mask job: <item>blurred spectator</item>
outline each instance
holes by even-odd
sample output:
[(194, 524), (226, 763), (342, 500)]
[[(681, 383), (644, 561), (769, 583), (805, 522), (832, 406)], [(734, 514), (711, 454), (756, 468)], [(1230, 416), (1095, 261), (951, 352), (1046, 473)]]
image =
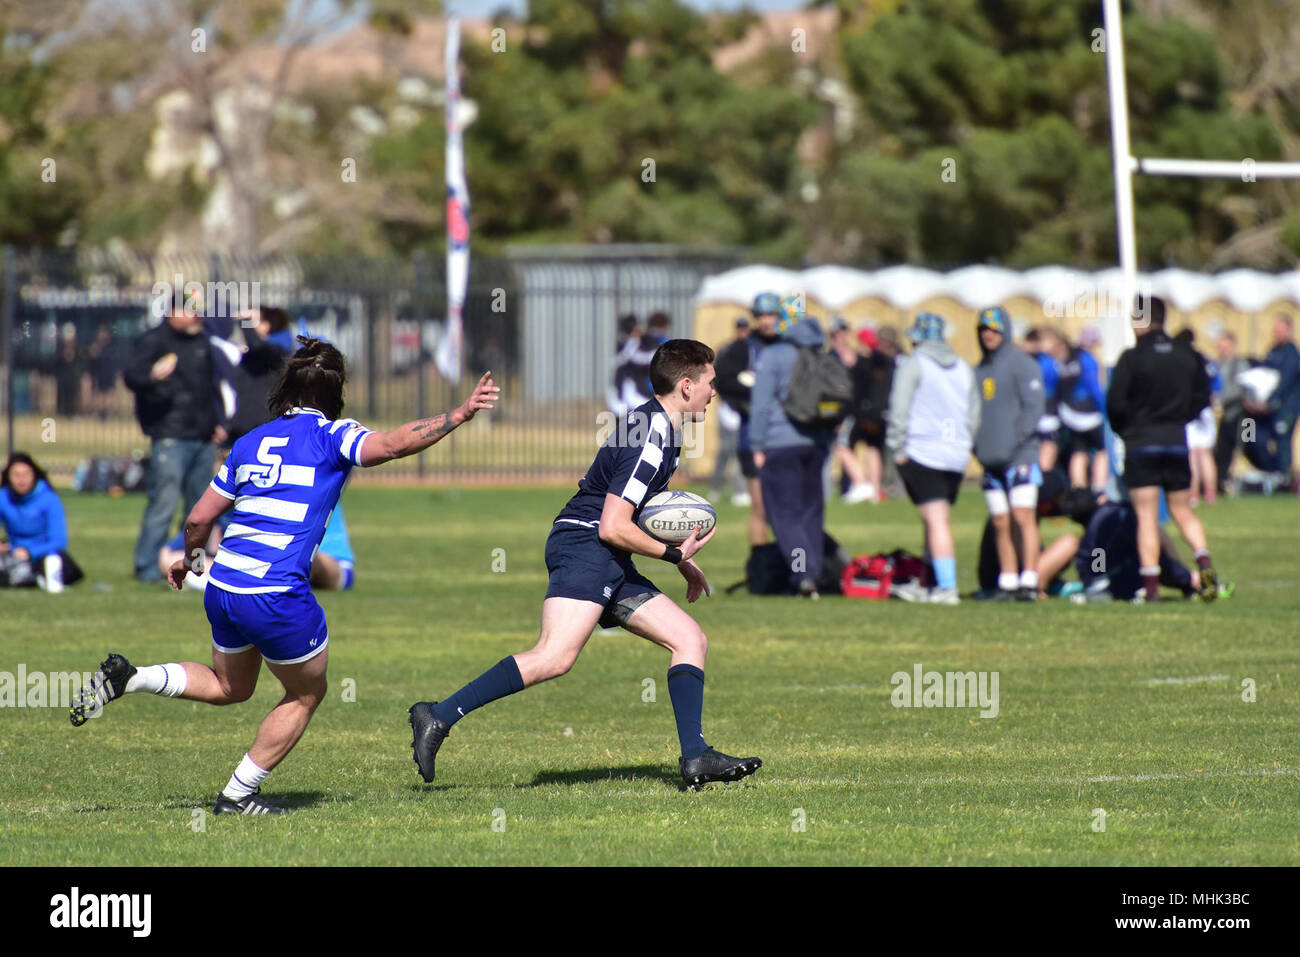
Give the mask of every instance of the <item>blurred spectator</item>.
[(769, 524), (790, 570), (790, 590), (804, 597), (818, 597), (817, 585), (824, 560), (824, 494), (823, 473), (835, 433), (833, 429), (810, 428), (789, 420), (782, 405), (788, 394), (799, 349), (822, 349), (827, 339), (819, 323), (797, 311), (792, 299), (786, 301), (791, 312), (789, 330), (776, 342), (765, 349), (759, 357), (752, 397), (751, 442), (762, 488), (763, 501)]
[(350, 543), (341, 501), (332, 513), (319, 547), (313, 559), (310, 574), (311, 588), (318, 590), (350, 590), (355, 583), (355, 559)]
[(88, 366), (91, 378), (92, 396), (92, 406), (91, 411), (102, 419), (107, 418), (112, 409), (112, 400), (121, 364), (120, 351), (114, 339), (111, 327), (107, 323), (99, 325), (94, 339), (87, 351)]
[[(877, 488), (867, 481), (865, 470), (857, 459), (853, 439), (856, 421), (855, 416), (851, 414), (840, 424), (835, 445), (835, 456), (841, 467), (842, 485), (842, 499), (845, 504), (856, 504), (867, 501), (875, 503), (877, 499)], [(857, 371), (860, 365), (865, 371), (865, 363), (861, 360), (851, 328), (843, 317), (836, 316), (831, 321), (830, 349), (849, 372), (854, 385), (855, 403), (859, 393), (861, 373)]]
[(1171, 339), (1164, 331), (1167, 308), (1162, 298), (1144, 295), (1137, 299), (1133, 320), (1136, 345), (1122, 353), (1116, 364), (1107, 398), (1107, 410), (1112, 428), (1124, 443), (1123, 480), (1137, 516), (1138, 549), (1144, 601), (1158, 601), (1160, 566), (1159, 524), (1160, 494), (1163, 489), (1169, 512), (1195, 554), (1205, 600), (1217, 598), (1217, 581), (1203, 527), (1189, 504), (1190, 473), (1185, 427), (1209, 402), (1209, 383), (1203, 362), (1190, 348)]
[(167, 540), (179, 501), (187, 514), (202, 495), (214, 472), (213, 444), (226, 440), (226, 430), (218, 424), (222, 419), (221, 398), (215, 385), (211, 342), (203, 332), (203, 317), (183, 308), (173, 308), (166, 320), (137, 337), (123, 375), (124, 382), (135, 394), (137, 420), (151, 442), (147, 502), (134, 555), (135, 577), (148, 584), (164, 581), (156, 563), (158, 551)]
[(756, 368), (762, 352), (779, 339), (778, 322), (780, 299), (774, 292), (762, 292), (755, 297), (751, 310), (753, 319), (750, 333), (733, 341), (719, 352), (715, 364), (715, 387), (720, 397), (740, 414), (741, 422), (737, 438), (737, 458), (747, 486), (748, 501), (738, 499), (734, 504), (749, 504), (748, 539), (752, 550), (767, 543), (767, 522), (763, 502), (762, 491), (754, 456), (751, 431), (752, 390), (756, 380)]
[(1241, 433), (1241, 426), (1244, 415), (1242, 386), (1237, 381), (1238, 375), (1250, 367), (1249, 361), (1237, 353), (1237, 338), (1231, 331), (1225, 330), (1216, 338), (1216, 348), (1221, 389), (1219, 396), (1221, 414), (1214, 452), (1218, 482), (1218, 491), (1222, 492), (1228, 478)]
[(63, 416), (78, 415), (81, 411), (81, 401), (82, 381), (86, 366), (85, 357), (78, 346), (76, 325), (71, 322), (65, 322), (61, 328), (55, 359), (54, 376), (56, 384), (56, 413)]
[(895, 463), (911, 501), (918, 507), (924, 526), (924, 557), (934, 568), (936, 587), (928, 590), (915, 581), (890, 592), (907, 601), (958, 604), (954, 542), (950, 522), (951, 505), (955, 503), (979, 425), (980, 397), (973, 371), (944, 340), (945, 321), (933, 313), (919, 313), (907, 334), (915, 345), (913, 353), (898, 364), (890, 397), (886, 446)]
[(1300, 416), (1300, 354), (1295, 346), (1293, 323), (1289, 316), (1280, 314), (1275, 317), (1273, 328), (1274, 343), (1261, 365), (1277, 372), (1280, 378), (1267, 404), (1257, 403), (1246, 397), (1243, 404), (1246, 412), (1258, 417), (1255, 442), (1247, 446), (1247, 456), (1257, 468), (1289, 475), (1292, 469), (1293, 437), (1297, 420)]
[(1207, 504), (1216, 502), (1218, 486), (1217, 470), (1212, 450), (1215, 442), (1215, 423), (1212, 402), (1220, 388), (1218, 367), (1195, 349), (1195, 333), (1189, 326), (1175, 335), (1175, 340), (1183, 343), (1198, 357), (1205, 369), (1210, 385), (1211, 404), (1202, 409), (1197, 417), (1188, 423), (1185, 428), (1191, 478), (1189, 493), (1189, 504), (1194, 508), (1202, 497)]
[(617, 337), (616, 354), (621, 360), (624, 352), (630, 350), (634, 351), (639, 345), (642, 334), (642, 329), (636, 314), (625, 314), (617, 319)]
[(853, 448), (860, 442), (866, 443), (864, 480), (876, 489), (878, 501), (885, 499), (886, 467), (884, 449), (889, 399), (896, 367), (902, 353), (902, 343), (897, 331), (890, 326), (877, 329), (863, 328), (857, 334), (860, 347), (866, 351), (856, 368), (854, 429), (849, 438)]
[(61, 592), (64, 586), (74, 584), (83, 577), (82, 571), (67, 553), (68, 536), (65, 515), (60, 499), (52, 488), (44, 471), (26, 453), (14, 452), (0, 475), (0, 528), (8, 539), (0, 543), (0, 585), (13, 586), (36, 585), (52, 593)]
[(283, 309), (271, 307), (259, 310), (252, 324), (243, 328), (246, 347), (232, 373), (236, 398), (236, 408), (229, 427), (229, 439), (231, 443), (243, 435), (272, 418), (267, 405), (267, 398), (283, 371), (285, 360), (294, 351), (295, 341), (289, 326), (289, 316)]
[(1025, 336), (1023, 346), (1025, 352), (1033, 357), (1038, 363), (1044, 386), (1044, 415), (1040, 419), (1037, 430), (1039, 441), (1039, 460), (1040, 470), (1045, 476), (1056, 469), (1058, 462), (1061, 425), (1057, 412), (1058, 400), (1057, 380), (1058, 376), (1056, 361), (1045, 346), (1050, 333), (1042, 328), (1033, 328)]
[(1103, 434), (1105, 395), (1101, 387), (1099, 367), (1094, 357), (1085, 349), (1070, 345), (1064, 335), (1054, 329), (1043, 329), (1044, 350), (1056, 361), (1056, 413), (1060, 420), (1063, 442), (1061, 452), (1073, 486), (1099, 491), (1104, 487), (1109, 471)]
[(1038, 596), (1038, 559), (1037, 495), (1043, 480), (1038, 461), (1037, 427), (1044, 411), (1043, 389), (1038, 364), (1011, 343), (1009, 315), (999, 306), (980, 311), (977, 332), (982, 358), (974, 373), (981, 393), (980, 424), (974, 440), (974, 454), (984, 469), (982, 488), (995, 533), (1000, 568), (994, 600), (1036, 600)]
[[(750, 498), (745, 485), (746, 478), (740, 471), (737, 456), (739, 448), (740, 432), (744, 424), (744, 419), (739, 409), (731, 404), (715, 381), (720, 400), (718, 416), (719, 443), (711, 486), (711, 496), (715, 501), (723, 495), (723, 488), (729, 475), (735, 474), (735, 490), (731, 501), (736, 505), (750, 505)], [(747, 341), (751, 334), (751, 326), (748, 316), (741, 315), (735, 321), (735, 340), (719, 352), (719, 364), (721, 360), (721, 353), (734, 346), (739, 346), (746, 358), (748, 354)], [(714, 380), (721, 378), (719, 373)]]
[(656, 350), (670, 336), (671, 320), (667, 313), (657, 312), (648, 317), (646, 332), (637, 339), (629, 338), (619, 357), (615, 372), (614, 385), (609, 397), (611, 408), (620, 418), (654, 397), (649, 378), (650, 363)]

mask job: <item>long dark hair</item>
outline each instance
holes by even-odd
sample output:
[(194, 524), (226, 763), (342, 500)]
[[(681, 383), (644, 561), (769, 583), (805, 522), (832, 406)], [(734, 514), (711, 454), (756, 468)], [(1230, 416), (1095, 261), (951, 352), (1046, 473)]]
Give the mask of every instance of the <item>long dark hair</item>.
[(346, 376), (343, 356), (336, 347), (320, 339), (298, 336), (299, 349), (288, 359), (282, 376), (268, 397), (268, 409), (275, 416), (283, 415), (295, 407), (308, 407), (318, 410), (330, 419), (339, 419), (344, 406), (344, 387)]
[(21, 451), (12, 453), (0, 476), (0, 487), (10, 488), (10, 472), (13, 465), (22, 463), (30, 467), (34, 474), (33, 490), (40, 481), (45, 481), (50, 484), (47, 475), (27, 453)]

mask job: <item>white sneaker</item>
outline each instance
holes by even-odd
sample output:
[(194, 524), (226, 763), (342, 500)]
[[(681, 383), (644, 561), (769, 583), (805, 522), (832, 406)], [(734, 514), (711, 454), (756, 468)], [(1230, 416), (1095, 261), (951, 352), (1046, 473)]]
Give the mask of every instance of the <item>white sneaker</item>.
[(931, 590), (928, 599), (929, 603), (945, 605), (956, 605), (960, 604), (960, 598), (956, 588), (944, 589), (936, 589)]
[(908, 581), (898, 584), (890, 584), (890, 597), (913, 603), (926, 603), (930, 601), (930, 591), (915, 581)]
[(858, 504), (864, 502), (876, 502), (877, 495), (875, 487), (870, 483), (864, 482), (852, 485), (842, 496), (843, 504)]
[(731, 499), (731, 505), (738, 507), (750, 507), (752, 504), (752, 499), (748, 492), (733, 495)]
[(64, 587), (63, 578), (63, 565), (61, 557), (57, 554), (50, 554), (43, 560), (43, 574), (37, 578), (41, 588), (50, 593), (54, 594), (61, 593)]

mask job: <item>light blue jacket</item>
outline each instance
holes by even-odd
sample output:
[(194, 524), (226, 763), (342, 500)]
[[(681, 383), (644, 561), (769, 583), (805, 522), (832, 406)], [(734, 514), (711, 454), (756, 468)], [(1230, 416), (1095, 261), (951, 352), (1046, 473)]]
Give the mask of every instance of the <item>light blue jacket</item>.
[(813, 445), (830, 446), (835, 430), (810, 428), (790, 421), (781, 404), (788, 395), (799, 348), (824, 348), (825, 336), (817, 319), (805, 318), (797, 323), (779, 340), (766, 347), (761, 353), (755, 370), (756, 380), (752, 393), (750, 427), (750, 443), (755, 451), (767, 452), (773, 449)]

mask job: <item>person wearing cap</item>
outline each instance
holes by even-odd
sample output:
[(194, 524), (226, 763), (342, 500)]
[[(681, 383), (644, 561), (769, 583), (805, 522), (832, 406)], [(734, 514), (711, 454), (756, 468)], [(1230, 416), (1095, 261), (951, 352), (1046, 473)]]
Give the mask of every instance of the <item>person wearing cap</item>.
[(750, 435), (763, 492), (764, 509), (776, 540), (790, 568), (790, 591), (803, 597), (816, 598), (825, 555), (825, 493), (823, 473), (835, 435), (835, 429), (807, 426), (789, 419), (783, 407), (790, 388), (800, 349), (823, 349), (826, 337), (818, 320), (804, 316), (798, 297), (788, 297), (780, 304), (787, 330), (780, 340), (764, 350), (756, 368)]
[[(856, 420), (853, 414), (843, 420), (837, 435), (835, 455), (841, 469), (842, 501), (847, 505), (876, 500), (876, 487), (867, 481), (866, 474), (854, 451), (856, 444), (853, 440)], [(859, 366), (866, 368), (856, 348), (849, 323), (841, 316), (834, 316), (831, 321), (830, 349), (832, 353), (847, 369), (854, 384), (855, 406), (859, 390)]]
[(982, 487), (995, 534), (1000, 569), (994, 600), (1037, 600), (1039, 537), (1037, 522), (1037, 495), (1043, 479), (1039, 464), (1037, 425), (1044, 413), (1044, 389), (1038, 363), (1011, 343), (1009, 316), (1001, 306), (985, 308), (978, 314), (977, 332), (982, 358), (975, 370), (981, 401), (980, 425), (974, 441), (974, 453), (984, 470)]
[(864, 477), (877, 491), (877, 501), (885, 498), (885, 464), (884, 449), (889, 399), (895, 372), (903, 347), (898, 330), (885, 326), (878, 329), (862, 328), (857, 333), (860, 346), (867, 351), (855, 368), (855, 406), (854, 429), (849, 441), (854, 448), (859, 441), (866, 444)]
[(736, 505), (749, 504), (748, 538), (751, 550), (767, 543), (767, 522), (751, 438), (750, 421), (753, 389), (759, 357), (765, 349), (780, 338), (778, 327), (780, 299), (775, 292), (761, 292), (753, 300), (751, 332), (738, 338), (719, 352), (715, 362), (715, 389), (724, 402), (739, 413), (741, 420), (737, 442), (737, 459), (746, 483), (748, 500), (735, 500)]
[(936, 584), (932, 590), (913, 583), (892, 588), (890, 593), (908, 601), (955, 605), (960, 603), (956, 583), (955, 551), (950, 522), (951, 506), (955, 503), (980, 423), (981, 406), (974, 373), (945, 340), (945, 323), (941, 316), (925, 312), (918, 314), (907, 336), (916, 345), (913, 353), (898, 364), (890, 395), (885, 446), (896, 464), (910, 499), (917, 507), (923, 521), (926, 559), (933, 565)]
[(1122, 353), (1116, 364), (1107, 396), (1107, 413), (1113, 430), (1123, 443), (1121, 473), (1137, 516), (1140, 571), (1144, 586), (1139, 601), (1158, 601), (1160, 571), (1159, 516), (1162, 489), (1171, 515), (1196, 558), (1202, 600), (1211, 601), (1218, 595), (1218, 578), (1212, 565), (1204, 530), (1189, 502), (1190, 472), (1185, 427), (1210, 402), (1210, 385), (1204, 364), (1190, 348), (1171, 339), (1165, 332), (1166, 306), (1161, 298), (1143, 294), (1136, 299), (1133, 320), (1136, 344)]

